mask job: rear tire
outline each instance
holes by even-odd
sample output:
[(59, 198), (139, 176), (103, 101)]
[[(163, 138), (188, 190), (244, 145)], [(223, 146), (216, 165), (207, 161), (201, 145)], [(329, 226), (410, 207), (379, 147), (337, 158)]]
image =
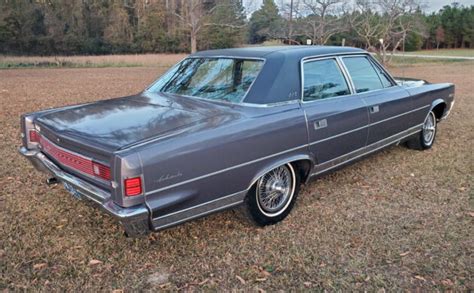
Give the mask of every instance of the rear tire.
[(272, 225), (284, 219), (289, 214), (295, 203), (300, 187), (300, 178), (294, 168), (291, 164), (285, 164), (274, 169), (268, 172), (258, 179), (249, 191), (246, 200), (248, 210), (253, 220), (260, 226)]
[(432, 111), (430, 111), (423, 124), (423, 127), (421, 132), (411, 139), (407, 141), (407, 145), (409, 149), (423, 150), (430, 149), (434, 143), (437, 131), (437, 119), (435, 113)]

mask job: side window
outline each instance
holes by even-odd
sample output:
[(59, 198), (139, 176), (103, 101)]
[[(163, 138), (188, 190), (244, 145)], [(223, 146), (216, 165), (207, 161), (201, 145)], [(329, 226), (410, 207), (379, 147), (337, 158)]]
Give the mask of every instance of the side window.
[(351, 77), (355, 87), (357, 93), (365, 92), (385, 88), (379, 76), (371, 62), (365, 57), (344, 57), (343, 61)]
[(391, 79), (388, 77), (386, 72), (377, 65), (373, 63), (372, 63), (373, 65), (376, 69), (379, 74), (379, 77), (382, 83), (385, 88), (393, 86)]
[(334, 59), (326, 59), (324, 60), (311, 61), (303, 64), (304, 83), (303, 88), (304, 91), (303, 96), (303, 101), (309, 101), (333, 97), (346, 95), (350, 94), (349, 87), (337, 63)]

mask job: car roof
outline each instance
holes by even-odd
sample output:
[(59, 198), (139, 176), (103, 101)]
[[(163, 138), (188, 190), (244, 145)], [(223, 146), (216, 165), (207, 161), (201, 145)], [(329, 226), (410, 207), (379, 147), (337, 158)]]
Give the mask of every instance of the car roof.
[(369, 55), (366, 51), (361, 49), (350, 47), (322, 46), (293, 46), (276, 46), (254, 47), (212, 50), (198, 52), (189, 56), (192, 58), (210, 58), (221, 57), (249, 59), (254, 58), (264, 59), (264, 64), (260, 72), (244, 98), (244, 103), (261, 104), (271, 104), (289, 101), (301, 96), (301, 70), (300, 65), (303, 58), (339, 55), (352, 55), (357, 54)]
[(285, 57), (302, 58), (312, 56), (351, 53), (364, 53), (365, 51), (361, 49), (351, 47), (329, 46), (310, 46), (306, 45), (294, 46), (289, 45), (287, 46), (256, 46), (240, 48), (221, 49), (202, 51), (192, 54), (191, 57), (211, 57), (215, 56), (232, 57), (257, 58), (264, 58), (273, 57), (273, 55), (285, 55)]

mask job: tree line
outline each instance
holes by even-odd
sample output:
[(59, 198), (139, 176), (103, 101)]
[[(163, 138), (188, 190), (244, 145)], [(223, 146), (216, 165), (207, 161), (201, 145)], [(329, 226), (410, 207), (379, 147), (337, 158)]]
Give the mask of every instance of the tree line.
[(35, 54), (39, 55), (78, 54), (193, 52), (198, 50), (241, 46), (246, 43), (255, 44), (277, 40), (289, 44), (348, 45), (379, 51), (385, 60), (393, 50), (411, 50), (439, 48), (474, 48), (474, 6), (467, 7), (454, 3), (430, 14), (424, 14), (421, 0), (288, 0), (278, 7), (273, 0), (264, 0), (261, 6), (251, 14), (247, 13), (241, 0), (0, 0), (0, 54)]

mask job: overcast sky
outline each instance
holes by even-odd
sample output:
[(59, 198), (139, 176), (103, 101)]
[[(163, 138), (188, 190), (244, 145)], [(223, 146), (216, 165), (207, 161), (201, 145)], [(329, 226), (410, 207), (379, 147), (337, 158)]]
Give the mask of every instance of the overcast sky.
[[(424, 8), (426, 12), (433, 12), (438, 10), (442, 8), (443, 6), (448, 5), (454, 2), (458, 2), (463, 5), (467, 6), (474, 5), (474, 0), (459, 0), (455, 1), (443, 0), (421, 0), (424, 5), (423, 9)], [(249, 14), (250, 14), (261, 6), (262, 0), (244, 0), (243, 2), (245, 7)], [(291, 0), (275, 0), (275, 3), (280, 6), (284, 3), (289, 3)]]

